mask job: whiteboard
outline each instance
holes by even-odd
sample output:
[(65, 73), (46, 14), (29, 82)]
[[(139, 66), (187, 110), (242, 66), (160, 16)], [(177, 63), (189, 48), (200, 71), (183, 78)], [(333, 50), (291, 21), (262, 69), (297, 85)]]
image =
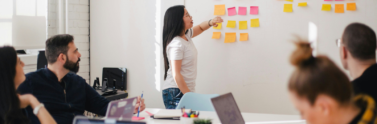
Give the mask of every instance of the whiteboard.
[[(198, 73), (196, 89), (198, 93), (221, 93), (232, 92), (239, 106), (241, 111), (246, 112), (293, 114), (297, 113), (289, 100), (287, 88), (287, 83), (290, 75), (293, 69), (288, 60), (291, 53), (294, 49), (294, 45), (291, 41), (295, 39), (294, 35), (298, 35), (305, 39), (309, 39), (308, 32), (309, 22), (314, 23), (318, 27), (317, 47), (318, 53), (327, 55), (340, 66), (339, 51), (335, 44), (335, 39), (340, 38), (345, 27), (352, 22), (363, 22), (377, 31), (377, 0), (334, 1), (312, 0), (294, 0), (294, 2), (271, 0), (185, 0), (186, 9), (193, 16), (194, 26), (204, 21), (214, 18), (214, 5), (225, 4), (227, 8), (232, 7), (236, 7), (237, 11), (239, 6), (247, 7), (248, 14), (245, 16), (240, 15), (230, 16), (225, 15), (221, 16), (224, 20), (223, 26), (221, 30), (212, 29), (212, 28), (193, 39), (198, 51)], [(335, 4), (345, 4), (351, 2), (356, 2), (357, 7), (357, 11), (346, 11), (341, 14), (334, 13)], [(225, 32), (237, 32), (237, 39), (235, 43), (224, 43)], [(250, 19), (259, 18), (260, 23), (260, 27), (256, 28), (250, 28)], [(238, 29), (238, 21), (244, 21), (248, 20), (248, 30), (241, 30)], [(259, 6), (259, 15), (253, 15), (249, 14), (250, 6)], [(226, 24), (228, 20), (233, 20), (237, 21), (236, 29), (226, 28)], [(293, 4), (293, 13), (287, 13), (283, 11), (284, 4)], [(249, 41), (239, 41), (239, 33), (249, 33)], [(322, 4), (332, 4), (332, 11), (321, 11)], [(221, 32), (221, 39), (211, 39), (213, 32)], [(308, 2), (308, 7), (298, 7), (298, 2)]]

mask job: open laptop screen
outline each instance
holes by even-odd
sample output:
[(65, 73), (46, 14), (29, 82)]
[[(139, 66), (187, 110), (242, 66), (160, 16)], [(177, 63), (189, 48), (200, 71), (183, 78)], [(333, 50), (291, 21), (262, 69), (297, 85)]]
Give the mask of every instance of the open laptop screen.
[(245, 122), (240, 111), (236, 102), (231, 92), (226, 94), (222, 95), (211, 99), (212, 102), (218, 116), (222, 124), (245, 124)]

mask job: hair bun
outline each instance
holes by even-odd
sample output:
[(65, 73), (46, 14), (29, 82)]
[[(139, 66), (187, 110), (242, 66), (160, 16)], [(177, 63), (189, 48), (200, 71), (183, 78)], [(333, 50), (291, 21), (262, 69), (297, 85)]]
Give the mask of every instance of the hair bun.
[(309, 42), (303, 41), (299, 41), (295, 42), (296, 47), (297, 47), (295, 51), (292, 54), (290, 58), (290, 60), (291, 64), (295, 66), (299, 66), (301, 65), (312, 58), (313, 57), (312, 54), (312, 49)]

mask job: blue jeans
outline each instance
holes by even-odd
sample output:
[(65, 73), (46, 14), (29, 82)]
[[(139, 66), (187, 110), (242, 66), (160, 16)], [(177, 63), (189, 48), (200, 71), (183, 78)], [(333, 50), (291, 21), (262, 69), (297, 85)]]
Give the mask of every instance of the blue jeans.
[(180, 88), (169, 88), (162, 91), (162, 92), (164, 104), (166, 109), (176, 109), (177, 106), (181, 99), (183, 95), (183, 93), (178, 89)]

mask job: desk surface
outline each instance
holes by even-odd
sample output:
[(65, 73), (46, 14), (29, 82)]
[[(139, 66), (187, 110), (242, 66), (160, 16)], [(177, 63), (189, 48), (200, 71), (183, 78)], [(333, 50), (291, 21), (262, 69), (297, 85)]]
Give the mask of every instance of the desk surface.
[[(268, 114), (248, 113), (242, 113), (244, 119), (246, 123), (247, 124), (274, 124), (306, 124), (305, 120), (301, 120), (299, 115), (288, 115)], [(141, 117), (145, 117), (145, 121), (149, 124), (178, 124), (181, 122), (178, 120), (168, 120), (154, 119), (150, 118), (148, 114), (144, 111), (147, 111), (153, 114), (158, 112), (158, 111), (162, 109), (147, 108), (142, 112), (140, 114)], [(203, 118), (212, 119), (212, 124), (220, 124), (220, 120), (217, 116), (216, 112), (200, 111), (200, 116), (198, 117)]]

